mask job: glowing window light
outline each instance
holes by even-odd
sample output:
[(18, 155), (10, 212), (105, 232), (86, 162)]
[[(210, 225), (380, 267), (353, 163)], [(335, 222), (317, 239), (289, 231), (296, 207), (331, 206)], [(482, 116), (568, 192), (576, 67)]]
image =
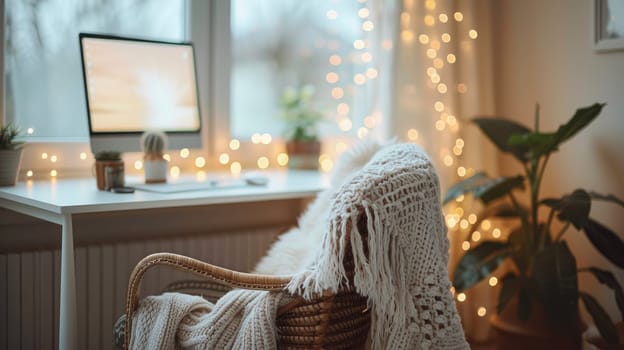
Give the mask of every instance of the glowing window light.
[(475, 214), (471, 214), (468, 216), (468, 220), (470, 224), (475, 224), (477, 220), (477, 216)]
[(451, 35), (448, 33), (443, 33), (441, 36), (441, 40), (446, 43), (450, 42), (451, 40)]
[(457, 300), (460, 302), (464, 302), (466, 299), (466, 294), (464, 293), (458, 293), (457, 296)]
[(236, 161), (234, 162), (232, 162), (230, 166), (230, 171), (232, 174), (237, 175), (241, 173), (242, 167), (240, 163)]
[(501, 236), (501, 230), (499, 228), (495, 228), (492, 232), (492, 237), (496, 238), (500, 238)]
[(289, 158), (287, 154), (285, 153), (279, 153), (276, 158), (278, 165), (282, 166), (286, 166), (288, 164)]
[(136, 160), (134, 163), (134, 169), (137, 170), (141, 170), (143, 167), (143, 162), (140, 160)]
[(463, 177), (466, 175), (466, 170), (463, 166), (459, 166), (461, 167), (458, 167), (457, 172), (458, 176)]
[(360, 85), (364, 84), (366, 81), (367, 80), (365, 75), (360, 73), (359, 73), (354, 76), (353, 80), (355, 84)]
[(184, 158), (188, 158), (190, 154), (190, 150), (187, 148), (182, 148), (180, 151), (180, 157), (186, 159)]
[(332, 170), (334, 165), (333, 161), (330, 159), (325, 159), (320, 163), (321, 167), (321, 170), (324, 172), (328, 172)]
[(337, 107), (337, 112), (345, 115), (349, 113), (350, 109), (350, 107), (345, 103), (339, 103)]
[(225, 165), (230, 161), (230, 156), (226, 153), (221, 153), (219, 157), (219, 163)]
[(32, 170), (28, 170), (26, 174), (27, 177), (31, 177), (33, 176), (33, 172)]
[(342, 88), (338, 87), (334, 88), (333, 88), (331, 92), (333, 98), (336, 99), (341, 99), (344, 95), (344, 91)]
[(439, 93), (444, 94), (447, 92), (447, 86), (445, 84), (441, 83), (439, 85), (438, 83), (437, 89)]
[(172, 166), (170, 170), (170, 176), (173, 176), (171, 177), (176, 178), (180, 176), (180, 168), (177, 166)]
[(433, 41), (432, 39), (430, 46), (435, 50), (439, 50), (441, 46), (440, 42), (438, 40), (434, 39)]
[(266, 133), (265, 133), (261, 135), (261, 143), (267, 145), (271, 143), (272, 141), (272, 136), (270, 134)]
[(251, 136), (251, 140), (253, 144), (260, 144), (262, 140), (262, 138), (260, 134), (259, 133), (255, 133)]
[(448, 155), (444, 157), (443, 161), (444, 165), (446, 165), (448, 167), (452, 166), (454, 161), (452, 156)]
[(456, 56), (453, 54), (448, 54), (446, 58), (447, 58), (447, 62), (451, 64), (455, 63), (456, 61)]
[(263, 156), (258, 158), (257, 163), (258, 168), (263, 169), (264, 169), (268, 168), (269, 164), (269, 160), (268, 158)]
[(497, 277), (493, 276), (489, 278), (488, 284), (493, 287), (497, 285), (498, 284), (498, 280)]
[(331, 84), (338, 82), (339, 78), (338, 74), (334, 72), (330, 72), (326, 74), (326, 81)]
[(237, 139), (231, 139), (229, 143), (229, 148), (232, 150), (236, 150), (240, 148), (240, 141)]
[(44, 160), (48, 158), (48, 154), (44, 152), (41, 154), (41, 159), (45, 159)]
[(363, 52), (361, 56), (362, 61), (366, 63), (372, 61), (372, 54), (369, 52)]
[(30, 135), (34, 134), (34, 128), (31, 127), (27, 129), (27, 134)]
[(467, 220), (466, 219), (462, 219), (460, 222), (460, 228), (463, 229), (467, 229), (469, 226), (469, 224)]
[(443, 103), (440, 101), (436, 101), (434, 104), (434, 108), (437, 112), (441, 112), (443, 111), (445, 107)]
[(427, 57), (431, 59), (435, 58), (437, 55), (437, 54), (436, 50), (429, 48), (426, 52)]
[(368, 117), (365, 117), (363, 122), (364, 122), (365, 127), (371, 129), (375, 126), (376, 122), (375, 118), (371, 116), (366, 116)]
[(445, 129), (445, 125), (444, 121), (440, 120), (437, 120), (435, 124), (435, 128), (440, 131), (443, 131)]
[(469, 37), (472, 39), (476, 39), (478, 36), (478, 32), (476, 30), (472, 29), (469, 32)]
[(87, 154), (85, 152), (81, 152), (79, 155), (79, 158), (82, 160), (86, 160), (87, 158)]
[(358, 10), (358, 16), (363, 19), (369, 17), (370, 13), (369, 9), (367, 8), (362, 8)]
[(477, 314), (479, 317), (483, 317), (487, 314), (487, 310), (484, 306), (478, 308)]
[(401, 38), (404, 43), (408, 44), (414, 41), (414, 35), (413, 31), (409, 30), (403, 30), (401, 33)]
[(461, 246), (462, 250), (466, 251), (469, 250), (471, 245), (469, 241), (464, 241)]
[(331, 55), (329, 59), (330, 64), (336, 66), (341, 64), (342, 62), (342, 58), (338, 55)]
[(483, 220), (481, 224), (481, 228), (485, 230), (489, 230), (491, 227), (491, 223), (490, 221), (486, 219), (487, 220)]
[(440, 14), (438, 18), (441, 23), (447, 23), (448, 19), (448, 16), (446, 14), (442, 13), (443, 14)]
[(444, 63), (442, 59), (438, 58), (435, 58), (433, 62), (434, 67), (438, 69), (442, 69), (444, 67)]
[(440, 76), (438, 74), (434, 74), (436, 75), (431, 76), (431, 79), (432, 83), (436, 84), (440, 82)]
[(333, 10), (329, 10), (326, 12), (326, 16), (329, 20), (333, 20), (337, 19), (338, 15), (337, 11)]
[(427, 75), (431, 77), (432, 75), (436, 75), (437, 74), (437, 70), (433, 67), (428, 67), (427, 70)]
[(422, 44), (426, 44), (429, 42), (429, 38), (428, 35), (424, 34), (420, 34), (419, 37), (419, 42)]
[(362, 29), (365, 31), (372, 31), (374, 29), (374, 25), (372, 21), (366, 21), (362, 23)]
[(433, 0), (427, 0), (425, 3), (425, 7), (429, 10), (434, 10), (436, 7), (436, 2)]
[(167, 161), (171, 161), (171, 156), (168, 154), (164, 154), (163, 156), (163, 160), (164, 159)]
[(435, 18), (431, 15), (427, 15), (424, 17), (424, 21), (425, 25), (429, 26), (433, 26), (435, 23)]
[(359, 50), (365, 48), (365, 44), (364, 40), (360, 39), (355, 39), (353, 43), (354, 48)]
[(200, 156), (195, 159), (195, 166), (199, 168), (201, 168), (205, 166), (206, 165), (206, 161), (205, 158)]
[(482, 237), (480, 232), (478, 231), (474, 231), (472, 234), (471, 239), (475, 242), (476, 242), (480, 241), (481, 237)]
[(348, 131), (352, 129), (352, 121), (348, 118), (341, 118), (338, 122), (338, 126), (340, 130), (344, 131)]
[(463, 19), (463, 14), (460, 12), (455, 12), (454, 14), (454, 18), (457, 22), (461, 22)]
[(53, 163), (57, 162), (58, 159), (56, 155), (52, 155), (50, 158), (50, 161)]
[(56, 177), (58, 174), (57, 170), (51, 170), (50, 172), (50, 176), (52, 177)]
[(357, 135), (359, 139), (363, 139), (368, 135), (369, 131), (368, 129), (364, 127), (360, 127), (357, 132)]

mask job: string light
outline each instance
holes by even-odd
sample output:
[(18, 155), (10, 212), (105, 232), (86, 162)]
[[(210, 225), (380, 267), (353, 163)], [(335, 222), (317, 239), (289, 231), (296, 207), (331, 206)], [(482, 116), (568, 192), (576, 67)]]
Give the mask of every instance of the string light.
[(268, 168), (269, 164), (269, 160), (268, 158), (263, 156), (258, 158), (257, 163), (258, 168), (263, 169), (264, 169)]
[(262, 140), (262, 138), (260, 134), (259, 133), (255, 133), (251, 136), (251, 140), (253, 144), (260, 144)]
[(461, 22), (463, 19), (463, 14), (460, 12), (455, 12), (454, 14), (454, 18), (457, 22)]
[(478, 36), (478, 32), (476, 30), (472, 29), (469, 32), (469, 37), (472, 39), (476, 39)]
[(466, 294), (462, 292), (463, 293), (458, 293), (457, 296), (457, 300), (460, 302), (464, 302), (466, 299)]
[(474, 242), (478, 242), (481, 238), (481, 233), (478, 231), (474, 231), (472, 234), (471, 238)]
[(232, 150), (238, 150), (240, 147), (240, 141), (237, 139), (231, 139), (229, 144), (229, 148)]
[(46, 159), (48, 158), (48, 154), (44, 152), (41, 154), (41, 158), (45, 160)]
[(50, 157), (50, 161), (53, 163), (57, 162), (57, 158), (58, 159), (56, 155), (53, 155)]
[(365, 31), (372, 31), (374, 29), (374, 25), (373, 22), (369, 21), (366, 21), (362, 23), (362, 29)]
[(34, 134), (34, 129), (31, 127), (27, 129), (27, 134), (30, 135)]
[(492, 237), (495, 238), (500, 238), (501, 234), (501, 230), (497, 228), (495, 228), (492, 232)]
[(428, 35), (424, 34), (420, 34), (419, 37), (419, 42), (422, 44), (426, 44), (429, 42), (429, 38)]
[(477, 220), (477, 216), (475, 214), (471, 214), (468, 216), (468, 220), (470, 224), (475, 224)]
[(171, 175), (174, 179), (175, 178), (179, 177), (180, 173), (180, 168), (177, 166), (172, 166), (170, 169), (170, 177)]
[(58, 175), (57, 170), (51, 170), (50, 172), (50, 176), (54, 178), (55, 177)]
[(261, 143), (267, 145), (271, 143), (272, 142), (272, 138), (270, 134), (266, 133), (265, 133), (261, 135)]
[(87, 154), (85, 152), (81, 152), (79, 155), (79, 158), (82, 160), (86, 160), (87, 158)]
[(289, 158), (287, 154), (285, 153), (279, 153), (276, 158), (278, 165), (282, 166), (286, 166), (288, 164)]
[(221, 153), (219, 157), (219, 163), (223, 165), (224, 165), (228, 164), (230, 160), (230, 156), (226, 153)]
[(487, 311), (485, 307), (482, 306), (478, 308), (477, 315), (480, 317), (484, 317), (487, 313)]
[(486, 219), (487, 220), (483, 220), (481, 224), (481, 228), (485, 230), (489, 230), (491, 227), (491, 223), (490, 221)]
[(134, 163), (134, 169), (137, 170), (141, 170), (143, 167), (143, 162), (140, 160), (136, 160)]
[(326, 16), (329, 20), (333, 20), (337, 19), (338, 15), (338, 13), (334, 10), (329, 10), (326, 12)]
[(462, 250), (467, 251), (469, 250), (471, 245), (469, 241), (464, 241), (461, 246)]
[(448, 54), (446, 58), (447, 58), (447, 62), (451, 64), (455, 63), (456, 61), (456, 56), (454, 54), (450, 53), (451, 54)]
[(187, 148), (182, 148), (180, 151), (180, 157), (184, 159), (188, 158), (190, 154), (190, 150)]
[(230, 166), (230, 172), (234, 175), (239, 175), (242, 169), (241, 165), (239, 162), (235, 161), (236, 162), (232, 162)]
[(361, 56), (361, 60), (364, 62), (371, 62), (372, 60), (372, 54), (369, 52), (363, 52)]
[(488, 283), (489, 285), (493, 287), (497, 285), (498, 284), (498, 280), (497, 277), (493, 276), (489, 278)]
[(331, 84), (338, 82), (339, 78), (338, 74), (334, 72), (328, 72), (326, 76), (326, 81)]
[(439, 21), (442, 23), (447, 23), (448, 19), (448, 16), (445, 14), (443, 13), (439, 15)]
[(441, 40), (446, 43), (450, 42), (451, 41), (451, 37), (449, 33), (443, 33), (441, 36)]
[(331, 55), (329, 59), (330, 64), (336, 66), (340, 65), (342, 61), (341, 57), (338, 55)]
[(419, 135), (418, 131), (415, 129), (409, 129), (407, 133), (407, 136), (410, 141), (415, 141), (418, 139)]
[(370, 12), (368, 8), (362, 8), (358, 10), (358, 16), (363, 19), (366, 18), (368, 18), (370, 14)]
[(32, 170), (28, 170), (26, 174), (27, 177), (31, 177), (33, 176), (33, 172)]
[(164, 159), (169, 162), (171, 161), (171, 156), (168, 154), (164, 154), (163, 156), (163, 160)]
[(203, 168), (206, 164), (206, 160), (205, 158), (200, 156), (195, 159), (195, 166), (199, 168)]

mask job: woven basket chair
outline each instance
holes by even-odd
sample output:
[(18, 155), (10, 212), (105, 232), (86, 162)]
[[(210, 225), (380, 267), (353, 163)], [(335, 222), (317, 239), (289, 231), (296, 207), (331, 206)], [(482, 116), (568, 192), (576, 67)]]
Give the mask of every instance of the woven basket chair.
[[(370, 314), (367, 304), (367, 298), (358, 294), (354, 291), (343, 287), (335, 293), (326, 292), (308, 301), (299, 296), (294, 296), (293, 300), (279, 308), (276, 313), (277, 345), (279, 349), (344, 349), (363, 348), (370, 328)], [(179, 291), (202, 295), (209, 301), (214, 301), (229, 290), (236, 288), (272, 291), (287, 293), (284, 289), (291, 280), (291, 276), (275, 276), (244, 273), (230, 270), (191, 258), (171, 253), (158, 253), (146, 257), (137, 264), (130, 276), (126, 304), (126, 320), (124, 342), (124, 349), (128, 349), (132, 326), (132, 317), (137, 309), (140, 297), (139, 292), (142, 278), (146, 271), (155, 266), (167, 266), (196, 275), (205, 279), (198, 281), (185, 281), (175, 282), (167, 287), (167, 291)], [(353, 276), (353, 259), (348, 248), (344, 261), (345, 269), (349, 278)], [(362, 214), (358, 224), (359, 232), (366, 232)]]

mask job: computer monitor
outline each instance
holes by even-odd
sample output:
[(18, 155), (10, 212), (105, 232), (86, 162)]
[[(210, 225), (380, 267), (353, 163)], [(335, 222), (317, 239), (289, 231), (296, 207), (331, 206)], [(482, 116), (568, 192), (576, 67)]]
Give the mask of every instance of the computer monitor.
[(91, 148), (92, 152), (109, 151), (132, 152), (141, 150), (140, 140), (141, 134), (147, 130), (159, 130), (167, 133), (169, 149), (192, 148), (201, 148), (201, 122), (193, 45), (189, 43), (177, 43), (95, 34), (79, 33)]

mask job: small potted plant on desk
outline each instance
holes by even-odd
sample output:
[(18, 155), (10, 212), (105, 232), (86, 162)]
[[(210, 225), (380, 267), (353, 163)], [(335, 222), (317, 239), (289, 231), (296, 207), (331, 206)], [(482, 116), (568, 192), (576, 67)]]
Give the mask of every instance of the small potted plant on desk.
[[(530, 346), (534, 349), (551, 348), (579, 348), (582, 329), (578, 307), (581, 299), (606, 343), (613, 344), (623, 341), (609, 315), (593, 296), (579, 289), (578, 273), (588, 274), (613, 291), (620, 313), (624, 316), (624, 292), (612, 272), (595, 267), (578, 267), (575, 257), (563, 237), (571, 227), (583, 232), (595, 248), (615, 266), (624, 269), (624, 241), (611, 230), (590, 217), (592, 201), (607, 201), (624, 207), (624, 202), (612, 195), (603, 195), (581, 189), (576, 190), (559, 198), (539, 198), (540, 185), (549, 157), (565, 142), (595, 119), (605, 104), (596, 104), (577, 110), (573, 117), (554, 132), (543, 132), (538, 129), (539, 109), (535, 112), (535, 131), (504, 118), (478, 118), (473, 121), (501, 151), (510, 154), (522, 164), (525, 174), (492, 178), (483, 173), (478, 173), (452, 186), (444, 198), (445, 204), (464, 194), (470, 193), (484, 204), (484, 209), (470, 230), (470, 234), (488, 217), (513, 220), (511, 234), (504, 240), (486, 240), (468, 250), (458, 263), (454, 271), (453, 284), (458, 293), (470, 288), (494, 272), (503, 262), (508, 261), (509, 271), (500, 278), (501, 287), (498, 300), (497, 314), (492, 317), (492, 326), (504, 335), (498, 339), (505, 350)], [(528, 208), (515, 198), (526, 186), (528, 190)], [(555, 217), (561, 223), (560, 227), (553, 226)], [(505, 339), (519, 339), (523, 341), (511, 343)], [(541, 213), (549, 214), (544, 218)]]
[(280, 102), (282, 108), (281, 117), (286, 123), (286, 130), (285, 134), (286, 142), (286, 148), (289, 159), (289, 168), (296, 169), (317, 169), (321, 146), (318, 135), (318, 124), (323, 118), (322, 114), (313, 108), (311, 101), (314, 94), (314, 87), (307, 85), (299, 89), (287, 88), (282, 95)]
[(144, 160), (143, 165), (145, 177), (145, 183), (162, 183), (166, 182), (167, 168), (167, 161), (164, 157), (164, 152), (167, 145), (167, 137), (165, 133), (158, 131), (146, 131), (142, 136), (141, 141), (142, 149), (144, 153)]
[(120, 174), (123, 178), (124, 163), (121, 156), (121, 153), (117, 151), (102, 151), (94, 154), (95, 162), (95, 168), (97, 188), (100, 190), (108, 190), (107, 186), (106, 173), (108, 171), (115, 174)]
[(17, 181), (21, 160), (23, 142), (16, 142), (15, 138), (20, 135), (20, 129), (11, 124), (7, 124), (0, 127), (0, 186), (13, 186)]

